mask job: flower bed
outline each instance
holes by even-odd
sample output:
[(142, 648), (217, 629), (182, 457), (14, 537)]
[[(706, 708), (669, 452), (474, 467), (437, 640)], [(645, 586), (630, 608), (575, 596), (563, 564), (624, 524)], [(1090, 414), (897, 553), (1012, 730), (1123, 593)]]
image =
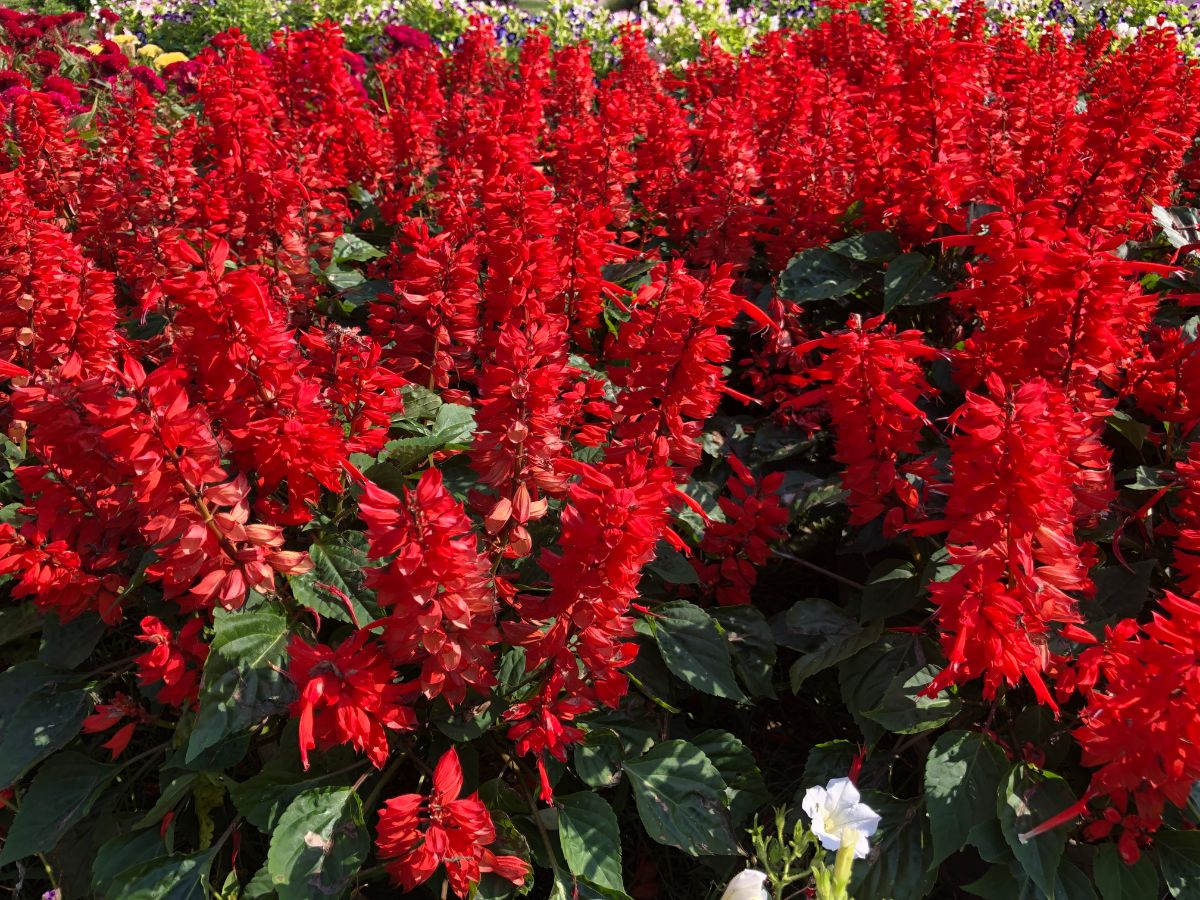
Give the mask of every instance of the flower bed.
[(881, 28), (852, 11), (825, 11), (809, 29), (765, 33), (745, 55), (709, 46), (685, 69), (662, 66), (641, 30), (625, 28), (601, 77), (588, 42), (559, 46), (535, 31), (513, 53), (483, 20), (448, 51), (421, 30), (391, 26), (370, 63), (331, 25), (281, 34), (260, 51), (234, 30), (186, 59), (121, 38), (117, 21), (0, 12), (0, 270), (1, 488), (0, 881), (17, 896), (179, 897), (502, 896), (605, 897), (786, 897), (811, 887), (822, 898), (1189, 896), (1200, 874), (1197, 636), (1200, 632), (1200, 363), (1194, 139), (1200, 127), (1200, 75), (1168, 28), (1070, 42), (1053, 29), (1032, 45), (1018, 23), (992, 30), (974, 5), (949, 18), (893, 3)]

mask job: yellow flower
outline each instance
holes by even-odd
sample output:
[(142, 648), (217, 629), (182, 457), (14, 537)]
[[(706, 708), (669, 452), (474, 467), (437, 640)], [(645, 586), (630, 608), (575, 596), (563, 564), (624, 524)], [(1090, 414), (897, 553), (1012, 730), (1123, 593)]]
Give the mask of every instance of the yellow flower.
[(93, 55), (100, 54), (103, 49), (102, 45), (98, 43), (93, 43), (88, 45), (86, 49)]
[(111, 40), (124, 50), (130, 49), (134, 47), (138, 44), (138, 38), (132, 34), (121, 34), (112, 36)]
[(169, 52), (160, 54), (154, 58), (153, 63), (154, 67), (160, 71), (166, 67), (174, 63), (188, 61), (188, 57), (184, 53), (178, 52)]
[(164, 52), (161, 47), (155, 44), (147, 44), (137, 48), (137, 54), (141, 57), (148, 59), (154, 59)]

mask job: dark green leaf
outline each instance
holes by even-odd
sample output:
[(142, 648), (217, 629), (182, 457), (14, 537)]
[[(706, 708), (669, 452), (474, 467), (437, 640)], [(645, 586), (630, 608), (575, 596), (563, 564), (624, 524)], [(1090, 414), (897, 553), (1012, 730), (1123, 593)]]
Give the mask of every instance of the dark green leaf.
[(837, 605), (820, 598), (811, 598), (797, 601), (783, 616), (778, 616), (771, 622), (776, 643), (804, 653), (817, 648), (831, 638), (844, 638), (854, 636), (862, 630), (862, 626)]
[(573, 755), (575, 772), (585, 783), (594, 788), (607, 788), (616, 784), (621, 774), (621, 765), (624, 753), (620, 738), (615, 731), (608, 729), (595, 729), (588, 732), (584, 741), (573, 746)]
[(890, 635), (878, 638), (882, 630), (881, 626), (876, 633), (877, 638), (869, 642), (861, 651), (843, 660), (839, 666), (839, 678), (842, 696), (846, 707), (852, 714), (870, 742), (885, 732), (877, 723), (861, 715), (860, 711), (874, 709), (881, 704), (897, 675), (912, 664), (916, 656), (917, 639), (904, 635)]
[(656, 841), (680, 849), (693, 856), (737, 854), (738, 848), (725, 800), (727, 787), (714, 765), (700, 749), (682, 740), (661, 742), (639, 759), (626, 762), (623, 767), (630, 781), (642, 822), (649, 836)]
[(1134, 562), (1128, 566), (1114, 565), (1094, 570), (1091, 574), (1096, 587), (1096, 595), (1092, 601), (1082, 606), (1088, 612), (1090, 621), (1098, 625), (1114, 623), (1119, 619), (1139, 616), (1146, 604), (1149, 596), (1151, 580), (1158, 564), (1155, 559)]
[(933, 843), (933, 860), (935, 865), (962, 848), (972, 827), (995, 818), (995, 798), (1008, 773), (1008, 763), (1003, 751), (991, 740), (975, 732), (951, 731), (940, 736), (930, 751), (925, 766), (925, 796)]
[(310, 546), (309, 555), (313, 563), (313, 569), (307, 573), (289, 577), (289, 583), (297, 601), (314, 610), (321, 616), (352, 624), (351, 613), (345, 602), (318, 585), (328, 585), (340, 591), (348, 597), (359, 628), (365, 626), (379, 617), (379, 610), (372, 592), (365, 587), (364, 569), (374, 564), (367, 558), (365, 536), (358, 532), (345, 532), (325, 542), (317, 542)]
[(592, 792), (555, 796), (555, 806), (558, 811), (559, 838), (565, 860), (571, 873), (598, 885), (623, 892), (620, 831), (616, 817), (607, 801)]
[(39, 660), (52, 668), (70, 670), (81, 664), (89, 657), (107, 628), (99, 616), (94, 613), (85, 613), (65, 624), (60, 624), (55, 615), (46, 617), (39, 654)]
[(1150, 430), (1149, 426), (1134, 419), (1126, 413), (1118, 410), (1110, 414), (1106, 420), (1108, 425), (1115, 431), (1120, 434), (1136, 449), (1141, 448), (1147, 435)]
[(950, 288), (944, 280), (935, 270), (933, 261), (920, 253), (906, 253), (890, 261), (884, 276), (884, 294), (883, 313), (889, 313), (898, 306), (912, 306), (930, 303)]
[(732, 654), (735, 672), (748, 692), (754, 696), (774, 699), (776, 695), (772, 679), (776, 658), (776, 646), (771, 628), (760, 611), (750, 606), (730, 606), (713, 610), (711, 615), (725, 632), (725, 636)]
[[(87, 691), (69, 687), (52, 680), (42, 686), (10, 699), (20, 701), (11, 714), (0, 711), (3, 720), (0, 724), (0, 788), (10, 786), (36, 764), (64, 746), (78, 734), (90, 705)], [(35, 669), (24, 669), (21, 675), (5, 680), (10, 683), (0, 685), (0, 696), (11, 685), (27, 684), (26, 675), (37, 678)], [(4, 674), (9, 676), (20, 666)]]
[(891, 232), (875, 231), (855, 235), (830, 244), (828, 250), (853, 260), (863, 262), (884, 262), (898, 255), (901, 249), (898, 239)]
[(890, 732), (908, 734), (932, 729), (946, 723), (961, 710), (961, 700), (945, 691), (931, 697), (923, 693), (940, 671), (937, 667), (928, 664), (916, 666), (903, 670), (894, 677), (878, 706), (864, 711), (863, 715), (878, 723)]
[(370, 841), (363, 817), (361, 802), (355, 792), (349, 788), (322, 787), (300, 794), (285, 810), (272, 834), (268, 853), (267, 866), (275, 890), (281, 900), (305, 900), (312, 897), (340, 897), (348, 893), (354, 875), (370, 850)]
[(695, 568), (683, 554), (664, 540), (658, 543), (654, 560), (646, 566), (647, 570), (658, 576), (664, 583), (677, 585), (698, 584), (699, 578)]
[(40, 768), (22, 799), (20, 810), (13, 822), (0, 854), (0, 867), (33, 854), (52, 850), (67, 831), (86, 816), (100, 793), (117, 771), (117, 767), (101, 763), (79, 753), (65, 752), (53, 757)]
[(190, 794), (193, 785), (200, 776), (199, 772), (187, 772), (173, 778), (161, 792), (158, 800), (148, 813), (133, 824), (135, 829), (147, 828), (157, 824), (181, 801)]
[(1163, 829), (1156, 834), (1155, 843), (1162, 875), (1171, 896), (1177, 900), (1197, 900), (1200, 896), (1200, 831), (1178, 831)]
[(92, 866), (92, 887), (96, 896), (106, 896), (113, 881), (122, 873), (164, 856), (165, 848), (157, 827), (125, 833), (110, 839), (101, 846)]
[(1023, 842), (1020, 836), (1067, 809), (1075, 802), (1075, 797), (1066, 782), (1058, 776), (1023, 764), (1013, 769), (996, 799), (1000, 823), (1005, 839), (1017, 860), (1034, 883), (1052, 900), (1071, 900), (1057, 895), (1056, 877), (1071, 828), (1062, 826)]
[(911, 563), (897, 560), (885, 560), (872, 568), (862, 595), (862, 617), (866, 619), (883, 618), (909, 611), (919, 600), (919, 580)]
[(829, 639), (817, 649), (804, 655), (792, 665), (789, 675), (793, 692), (798, 693), (807, 679), (818, 673), (851, 659), (857, 654), (874, 644), (882, 633), (883, 621), (878, 619), (869, 623), (858, 631), (847, 636)]
[(691, 739), (691, 743), (700, 749), (711, 761), (727, 785), (727, 799), (734, 827), (739, 830), (747, 823), (755, 812), (769, 800), (770, 796), (753, 754), (738, 738), (726, 731), (713, 729), (704, 731)]
[(188, 746), (186, 758), (190, 763), (202, 752), (234, 733), (245, 729), (269, 715), (283, 710), (290, 685), (277, 668), (283, 663), (289, 634), (286, 617), (274, 607), (265, 605), (233, 611), (219, 609), (214, 612), (214, 637), (204, 669), (200, 698), (200, 707)]
[(700, 608), (687, 601), (673, 601), (654, 607), (654, 618), (650, 619), (656, 641), (666, 666), (679, 678), (693, 688), (718, 697), (737, 700), (745, 699), (735, 679), (729, 646), (713, 619)]
[(932, 870), (932, 845), (927, 822), (918, 805), (875, 792), (864, 792), (863, 801), (883, 817), (878, 830), (871, 840), (872, 849), (867, 859), (855, 862), (850, 893), (854, 898), (875, 898), (891, 900), (920, 900), (928, 895), (934, 884), (936, 872)]
[(1116, 846), (1110, 842), (1099, 846), (1094, 865), (1094, 880), (1102, 900), (1156, 900), (1159, 896), (1159, 877), (1154, 865), (1145, 854), (1132, 866), (1128, 865), (1121, 859)]
[(802, 799), (803, 794), (808, 786), (826, 784), (834, 778), (847, 777), (858, 748), (849, 741), (837, 740), (816, 745), (810, 751), (805, 765), (802, 782), (798, 791), (797, 802)]
[(174, 855), (157, 858), (122, 872), (113, 878), (107, 896), (113, 900), (203, 900), (206, 896), (205, 881), (214, 856), (214, 850), (208, 850), (190, 855)]
[(851, 293), (867, 281), (867, 274), (854, 271), (851, 262), (845, 257), (821, 248), (802, 250), (789, 263), (787, 268), (780, 277), (780, 297), (800, 303), (832, 299)]
[(254, 826), (265, 833), (274, 831), (282, 814), (298, 796), (315, 788), (348, 784), (360, 773), (352, 768), (359, 759), (349, 747), (340, 747), (322, 752), (309, 752), (309, 769), (304, 769), (300, 758), (297, 740), (297, 723), (293, 721), (288, 724), (280, 741), (280, 747), (263, 768), (246, 781), (230, 786), (230, 796), (237, 810)]

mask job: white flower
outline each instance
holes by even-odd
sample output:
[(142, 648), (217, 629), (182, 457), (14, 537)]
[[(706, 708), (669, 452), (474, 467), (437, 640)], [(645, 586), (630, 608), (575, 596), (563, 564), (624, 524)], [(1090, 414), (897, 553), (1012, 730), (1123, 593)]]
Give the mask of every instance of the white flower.
[(826, 850), (837, 851), (844, 843), (853, 845), (855, 858), (865, 858), (869, 850), (869, 837), (875, 833), (881, 820), (880, 816), (868, 806), (860, 802), (860, 794), (849, 778), (837, 778), (829, 781), (825, 787), (814, 786), (808, 789), (802, 802), (802, 809), (812, 820), (812, 830)]
[(770, 900), (770, 897), (764, 885), (767, 878), (766, 874), (760, 871), (752, 869), (746, 869), (736, 875), (729, 883), (721, 897), (721, 900)]

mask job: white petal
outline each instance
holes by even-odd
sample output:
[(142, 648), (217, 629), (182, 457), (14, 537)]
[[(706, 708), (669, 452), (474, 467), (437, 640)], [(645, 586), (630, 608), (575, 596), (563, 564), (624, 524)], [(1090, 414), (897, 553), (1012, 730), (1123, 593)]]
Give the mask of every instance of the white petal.
[(855, 858), (861, 859), (866, 858), (869, 853), (869, 840), (867, 835), (859, 832), (855, 843), (854, 854)]
[(826, 786), (828, 798), (827, 803), (832, 807), (839, 807), (852, 806), (860, 802), (861, 797), (856, 787), (850, 779), (844, 777), (830, 780)]
[(767, 877), (765, 873), (752, 869), (747, 869), (737, 874), (729, 883), (721, 897), (721, 900), (771, 900), (764, 886)]
[(838, 821), (842, 827), (851, 827), (868, 837), (875, 834), (882, 818), (866, 804), (858, 803), (851, 806), (839, 810)]
[(809, 788), (806, 792), (801, 805), (803, 810), (810, 818), (814, 819), (817, 817), (818, 811), (824, 807), (826, 803), (826, 789), (819, 786), (815, 786)]

